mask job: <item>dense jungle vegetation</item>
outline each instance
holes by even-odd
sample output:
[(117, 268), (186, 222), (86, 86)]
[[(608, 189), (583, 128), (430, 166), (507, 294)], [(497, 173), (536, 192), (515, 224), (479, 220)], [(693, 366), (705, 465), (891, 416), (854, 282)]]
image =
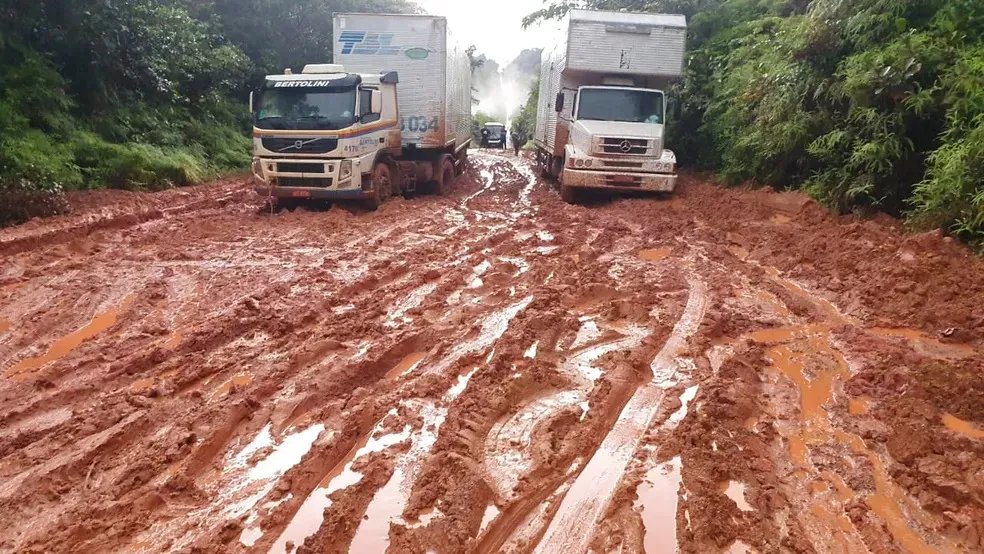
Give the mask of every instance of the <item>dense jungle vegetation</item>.
[(523, 24), (562, 16), (574, 5), (595, 9), (679, 13), (688, 16), (688, 60), (684, 77), (671, 92), (674, 101), (669, 142), (683, 165), (712, 170), (728, 183), (754, 181), (782, 188), (800, 188), (837, 210), (880, 210), (907, 217), (916, 229), (939, 227), (971, 243), (984, 244), (984, 2), (975, 0), (596, 0), (552, 3), (527, 17)]
[(265, 74), (331, 58), (331, 17), (335, 11), (408, 12), (416, 6), (403, 0), (0, 0), (0, 179), (0, 225), (22, 221), (33, 215), (56, 213), (65, 208), (58, 192), (98, 187), (150, 188), (197, 183), (228, 171), (246, 168), (250, 157), (248, 93)]

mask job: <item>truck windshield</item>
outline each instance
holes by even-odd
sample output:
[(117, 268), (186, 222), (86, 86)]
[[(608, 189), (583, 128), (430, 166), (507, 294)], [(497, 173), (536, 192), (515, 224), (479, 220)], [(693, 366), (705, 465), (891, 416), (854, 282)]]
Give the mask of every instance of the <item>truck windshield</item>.
[(271, 89), (263, 91), (255, 119), (255, 126), (262, 129), (297, 130), (322, 130), (343, 129), (356, 123), (356, 87), (339, 88), (311, 90), (297, 89)]
[(592, 88), (581, 89), (579, 95), (577, 120), (609, 121), (663, 124), (663, 94), (657, 91), (624, 89)]

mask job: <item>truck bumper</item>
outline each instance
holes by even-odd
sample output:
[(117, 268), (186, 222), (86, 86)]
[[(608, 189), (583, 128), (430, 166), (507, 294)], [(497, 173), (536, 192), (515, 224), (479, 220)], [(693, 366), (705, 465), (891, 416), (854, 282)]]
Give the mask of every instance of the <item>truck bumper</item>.
[(312, 187), (291, 187), (271, 186), (264, 184), (258, 184), (253, 187), (256, 193), (262, 196), (270, 196), (277, 198), (309, 199), (320, 200), (360, 200), (368, 198), (373, 192), (359, 189), (327, 190), (327, 189)]
[(628, 191), (655, 191), (670, 192), (674, 190), (677, 182), (677, 174), (671, 174), (628, 172), (621, 173), (617, 172), (584, 170), (564, 168), (561, 179), (564, 186), (580, 188), (595, 188)]

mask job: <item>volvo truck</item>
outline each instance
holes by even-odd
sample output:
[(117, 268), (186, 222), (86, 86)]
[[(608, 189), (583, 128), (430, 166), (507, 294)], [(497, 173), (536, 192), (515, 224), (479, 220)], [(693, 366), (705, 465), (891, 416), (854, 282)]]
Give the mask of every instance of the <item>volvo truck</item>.
[(395, 194), (408, 194), (425, 188), (443, 194), (448, 193), (456, 177), (463, 172), (471, 136), (471, 72), (467, 54), (450, 33), (445, 18), (424, 15), (340, 14), (334, 15), (334, 64), (308, 64), (301, 72), (267, 76), (263, 88), (252, 98), (254, 154), (252, 168), (256, 193), (282, 203), (311, 199), (332, 200), (364, 200), (374, 209)]
[(564, 40), (543, 57), (535, 134), (536, 162), (541, 173), (555, 177), (559, 182), (562, 199), (575, 203), (578, 191), (589, 188), (622, 191), (673, 191), (677, 182), (675, 154), (665, 148), (666, 102), (665, 91), (668, 85), (682, 74), (686, 39), (686, 18), (679, 15), (572, 10), (568, 17), (568, 28)]

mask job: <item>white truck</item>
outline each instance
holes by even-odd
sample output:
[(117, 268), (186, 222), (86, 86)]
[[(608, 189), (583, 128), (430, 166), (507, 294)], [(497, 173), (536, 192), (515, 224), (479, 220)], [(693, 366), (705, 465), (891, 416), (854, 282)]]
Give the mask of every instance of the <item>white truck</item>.
[(307, 64), (300, 74), (267, 75), (263, 89), (249, 100), (254, 115), (252, 172), (257, 193), (282, 203), (310, 199), (362, 199), (375, 209), (394, 194), (407, 194), (425, 186), (444, 195), (463, 170), (471, 137), (471, 72), (466, 50), (452, 40), (445, 18), (424, 15), (336, 14), (334, 18), (334, 64)]
[(569, 15), (568, 32), (564, 40), (543, 57), (535, 134), (536, 160), (539, 170), (558, 179), (563, 200), (575, 203), (578, 189), (599, 188), (623, 191), (672, 191), (676, 183), (676, 160), (673, 152), (664, 148), (666, 102), (663, 89), (682, 74), (686, 39), (686, 18), (678, 15), (572, 10)]

